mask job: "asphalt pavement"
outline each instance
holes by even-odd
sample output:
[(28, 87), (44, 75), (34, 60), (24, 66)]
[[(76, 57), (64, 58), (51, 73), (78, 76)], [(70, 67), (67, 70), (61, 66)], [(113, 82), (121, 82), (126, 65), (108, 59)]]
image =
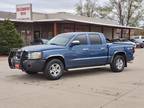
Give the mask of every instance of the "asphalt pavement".
[(46, 80), (42, 73), (35, 75), (28, 75), (23, 72), (19, 70), (13, 70), (9, 69), (7, 61), (7, 57), (0, 57), (0, 108), (144, 108), (144, 49), (137, 49), (135, 55), (135, 59), (132, 63), (128, 64), (128, 68), (125, 68), (124, 72), (118, 73), (113, 73), (108, 66), (95, 69), (68, 72), (64, 73), (63, 77), (59, 80), (55, 81)]

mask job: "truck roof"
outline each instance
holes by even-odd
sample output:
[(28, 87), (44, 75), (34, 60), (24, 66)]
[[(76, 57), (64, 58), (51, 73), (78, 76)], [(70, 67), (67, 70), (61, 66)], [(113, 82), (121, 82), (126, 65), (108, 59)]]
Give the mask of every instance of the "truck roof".
[(80, 34), (87, 34), (91, 33), (102, 34), (99, 32), (70, 32), (66, 33), (63, 34), (73, 34), (75, 35)]

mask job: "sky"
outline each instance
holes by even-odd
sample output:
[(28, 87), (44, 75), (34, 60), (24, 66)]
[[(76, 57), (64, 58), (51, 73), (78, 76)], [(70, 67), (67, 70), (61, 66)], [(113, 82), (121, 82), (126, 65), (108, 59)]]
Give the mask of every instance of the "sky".
[[(33, 12), (51, 13), (60, 12), (64, 12), (75, 13), (75, 6), (77, 2), (78, 4), (79, 0), (0, 0), (0, 11), (16, 12), (16, 6), (17, 4), (21, 4), (32, 3), (32, 6)], [(108, 0), (95, 0), (99, 2), (99, 5), (105, 5), (103, 4), (107, 3)]]
[[(34, 13), (35, 12), (41, 12), (45, 13), (46, 11), (46, 13), (61, 12), (67, 12), (74, 13), (75, 11), (75, 5), (78, 1), (79, 3), (79, 0), (0, 0), (0, 11), (4, 11), (15, 12), (16, 3), (17, 4), (33, 3), (32, 4)], [(103, 0), (104, 1), (100, 3), (102, 4), (107, 0)], [(100, 1), (102, 0), (98, 0)]]

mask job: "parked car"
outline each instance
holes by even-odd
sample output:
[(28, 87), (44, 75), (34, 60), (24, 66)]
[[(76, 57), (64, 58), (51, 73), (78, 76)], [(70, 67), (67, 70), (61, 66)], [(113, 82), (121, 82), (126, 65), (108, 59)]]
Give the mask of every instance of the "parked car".
[(140, 43), (144, 43), (144, 36), (132, 36), (131, 40), (132, 39), (133, 39)]
[(102, 33), (92, 32), (71, 32), (73, 33), (68, 33), (60, 34), (52, 39), (48, 42), (48, 45), (42, 45), (30, 46), (24, 47), (15, 51), (11, 51), (8, 60), (10, 68), (15, 69), (19, 69), (27, 73), (28, 74), (34, 74), (39, 72), (43, 72), (46, 77), (46, 78), (50, 79), (55, 80), (59, 79), (63, 74), (64, 71), (68, 71), (70, 70), (79, 68), (84, 69), (87, 67), (95, 68), (92, 66), (98, 66), (105, 65), (109, 64), (113, 72), (122, 72), (127, 65), (127, 63), (133, 60), (134, 58), (134, 46), (130, 44), (109, 43), (106, 42), (106, 38), (105, 37)]
[(30, 44), (32, 45), (36, 45), (47, 44), (49, 40), (47, 39), (37, 39), (39, 40), (35, 40)]
[(129, 40), (135, 43), (137, 48), (144, 48), (144, 42), (141, 42), (134, 39), (131, 39)]
[(129, 40), (125, 38), (119, 38), (117, 39), (113, 39), (112, 42), (118, 43), (131, 44), (135, 47), (136, 47), (136, 43)]

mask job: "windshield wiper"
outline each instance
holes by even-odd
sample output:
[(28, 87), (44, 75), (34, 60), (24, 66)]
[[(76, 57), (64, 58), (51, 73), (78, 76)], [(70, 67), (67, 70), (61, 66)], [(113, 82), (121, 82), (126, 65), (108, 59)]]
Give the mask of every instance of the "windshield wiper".
[(54, 43), (50, 43), (50, 45), (60, 45), (55, 43)]
[(64, 45), (53, 43), (49, 43), (49, 45), (53, 45), (64, 46)]
[(50, 45), (59, 45), (55, 43), (54, 43), (50, 43)]

